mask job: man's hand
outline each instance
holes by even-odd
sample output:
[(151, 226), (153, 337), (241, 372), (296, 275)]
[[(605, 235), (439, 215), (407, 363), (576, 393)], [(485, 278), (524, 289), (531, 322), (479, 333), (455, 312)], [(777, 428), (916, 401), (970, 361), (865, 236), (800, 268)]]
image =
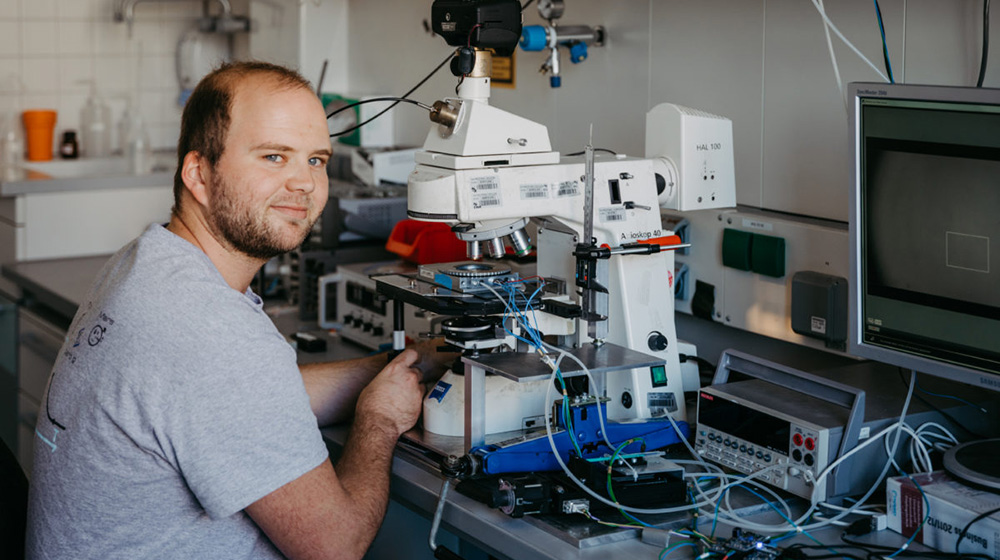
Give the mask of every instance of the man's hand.
[(429, 386), (436, 382), (452, 365), (459, 354), (448, 351), (442, 352), (437, 349), (445, 345), (444, 339), (439, 337), (420, 341), (409, 346), (420, 354), (420, 361), (416, 367), (422, 372), (423, 376), (422, 380), (424, 384)]
[(383, 427), (394, 429), (396, 438), (411, 428), (416, 422), (422, 410), (422, 398), (424, 394), (421, 371), (414, 366), (420, 356), (415, 350), (407, 349), (402, 352), (383, 369), (360, 394), (356, 408), (356, 422), (373, 422)]

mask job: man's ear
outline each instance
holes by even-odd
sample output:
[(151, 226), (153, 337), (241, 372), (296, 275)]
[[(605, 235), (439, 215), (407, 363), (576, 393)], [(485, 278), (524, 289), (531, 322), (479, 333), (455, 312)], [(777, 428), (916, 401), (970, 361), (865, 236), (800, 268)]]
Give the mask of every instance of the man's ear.
[(185, 155), (182, 166), (181, 175), (182, 180), (186, 188), (200, 205), (207, 206), (208, 202), (207, 186), (211, 171), (210, 167), (206, 159), (201, 156), (197, 151), (190, 151)]

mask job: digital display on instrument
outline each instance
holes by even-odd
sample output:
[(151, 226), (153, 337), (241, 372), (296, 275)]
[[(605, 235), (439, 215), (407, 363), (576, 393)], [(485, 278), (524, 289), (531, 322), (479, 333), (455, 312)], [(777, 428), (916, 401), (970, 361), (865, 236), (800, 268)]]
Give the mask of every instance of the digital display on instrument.
[(368, 287), (355, 282), (347, 282), (346, 287), (346, 300), (365, 309), (379, 314), (385, 316), (386, 314), (386, 302), (379, 299), (376, 292)]
[(791, 426), (789, 422), (714, 395), (702, 392), (699, 397), (698, 420), (700, 426), (705, 426), (752, 443), (784, 454), (788, 453)]

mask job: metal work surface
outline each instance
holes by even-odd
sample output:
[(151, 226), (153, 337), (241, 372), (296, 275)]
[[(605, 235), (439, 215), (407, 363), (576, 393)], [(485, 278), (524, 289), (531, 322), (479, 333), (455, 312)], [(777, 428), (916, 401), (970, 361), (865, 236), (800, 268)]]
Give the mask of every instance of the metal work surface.
[[(606, 343), (600, 346), (589, 344), (566, 351), (584, 363), (592, 374), (602, 374), (617, 371), (650, 367), (664, 363), (661, 359), (611, 343)], [(535, 353), (508, 352), (510, 353), (483, 354), (477, 357), (461, 357), (464, 363), (483, 368), (488, 373), (493, 373), (518, 382), (547, 380), (553, 372)], [(560, 370), (563, 377), (568, 377), (585, 374), (577, 362), (569, 358), (564, 358), (560, 364)], [(558, 360), (559, 354), (551, 354), (553, 360)]]
[[(626, 539), (582, 548), (554, 535), (554, 528), (548, 520), (527, 518), (515, 519), (457, 492), (450, 492), (443, 514), (442, 527), (461, 539), (498, 558), (516, 560), (590, 560), (620, 558), (656, 560), (664, 547), (644, 543), (638, 538), (636, 529), (623, 530)], [(398, 450), (392, 464), (391, 481), (391, 498), (428, 519), (433, 515), (443, 478), (430, 466)], [(322, 433), (335, 462), (348, 435), (348, 426), (340, 425), (322, 429)], [(773, 523), (782, 520), (769, 506), (758, 502), (743, 509), (754, 522)], [(906, 541), (900, 534), (886, 530), (857, 539), (861, 541), (896, 547)], [(841, 528), (833, 527), (810, 532), (823, 543), (839, 544)], [(692, 548), (685, 547), (671, 554), (671, 558), (692, 558)], [(731, 525), (719, 522), (716, 536), (728, 536), (732, 529)], [(712, 517), (703, 516), (698, 528), (708, 532), (712, 524)], [(788, 544), (798, 542), (814, 544), (802, 536), (782, 542)], [(420, 543), (404, 543), (400, 546), (412, 545), (427, 546), (425, 541)], [(921, 546), (913, 543), (912, 550), (926, 550)]]

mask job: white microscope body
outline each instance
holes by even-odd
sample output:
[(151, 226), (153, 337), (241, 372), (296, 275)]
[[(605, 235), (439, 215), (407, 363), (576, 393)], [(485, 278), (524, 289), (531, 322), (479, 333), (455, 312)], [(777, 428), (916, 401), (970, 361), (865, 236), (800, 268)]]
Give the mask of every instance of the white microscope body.
[(459, 97), (435, 104), (440, 112), (425, 141), (424, 150), (416, 154), (417, 166), (408, 179), (408, 213), (411, 218), (448, 223), (469, 246), (469, 258), (481, 258), (483, 246), (492, 257), (502, 257), (506, 237), (518, 253), (528, 252), (524, 227), (531, 218), (537, 223), (537, 274), (548, 280), (563, 280), (566, 287), (562, 300), (585, 305), (576, 286), (577, 262), (574, 251), (582, 242), (589, 217), (595, 247), (619, 248), (623, 245), (639, 243), (663, 246), (664, 250), (647, 254), (614, 254), (602, 262), (600, 282), (607, 288), (606, 308), (594, 310), (606, 318), (606, 331), (590, 329), (582, 319), (570, 320), (538, 313), (540, 331), (559, 336), (568, 345), (610, 342), (663, 359), (666, 363), (664, 375), (652, 374), (649, 368), (609, 374), (605, 382), (608, 418), (616, 422), (638, 421), (670, 415), (683, 422), (686, 416), (674, 321), (674, 256), (669, 247), (680, 241), (661, 225), (660, 207), (682, 210), (735, 206), (731, 123), (727, 119), (672, 105), (658, 105), (647, 114), (647, 159), (607, 156), (595, 158), (592, 173), (593, 195), (590, 216), (585, 211), (586, 166), (583, 158), (562, 158), (552, 150), (546, 127), (488, 105), (489, 77), (466, 76), (459, 89)]

